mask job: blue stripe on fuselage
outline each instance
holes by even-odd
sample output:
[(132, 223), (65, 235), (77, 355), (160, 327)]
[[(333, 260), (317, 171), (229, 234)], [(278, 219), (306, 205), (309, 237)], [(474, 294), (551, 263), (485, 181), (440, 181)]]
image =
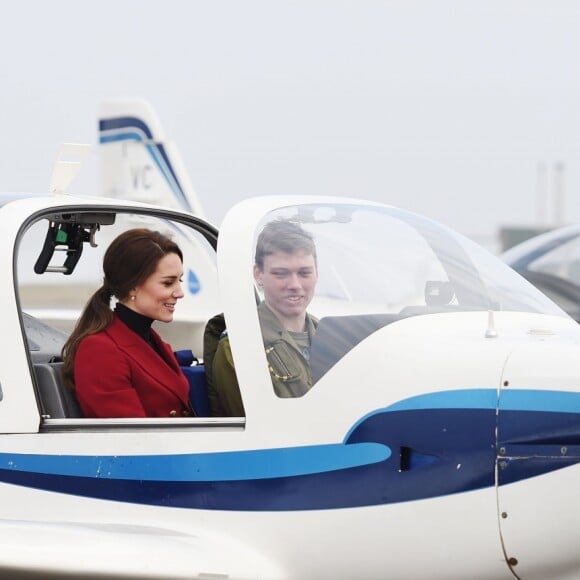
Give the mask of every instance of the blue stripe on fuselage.
[[(116, 501), (197, 509), (264, 511), (326, 509), (387, 504), (441, 496), (494, 486), (498, 443), (510, 456), (500, 458), (507, 466), (500, 475), (499, 484), (510, 483), (580, 463), (580, 447), (574, 444), (580, 440), (580, 394), (556, 391), (502, 390), (499, 417), (496, 388), (439, 392), (413, 397), (370, 413), (352, 428), (342, 444), (290, 448), (175, 455), (103, 456), (0, 454), (0, 481), (50, 491)], [(559, 451), (561, 441), (569, 442), (568, 455), (561, 457), (551, 451), (555, 444)], [(519, 448), (526, 453), (518, 457)]]
[[(474, 409), (495, 409), (498, 405), (499, 391), (492, 389), (466, 389), (444, 391), (415, 396), (398, 402), (383, 409), (388, 412), (406, 410), (455, 408)], [(532, 411), (561, 412), (575, 412), (580, 413), (580, 393), (566, 391), (518, 389), (503, 388), (500, 393), (499, 410)]]
[(5, 469), (57, 475), (152, 481), (232, 481), (292, 477), (309, 474), (340, 470), (384, 461), (390, 457), (391, 451), (387, 446), (376, 443), (362, 443), (351, 445), (325, 445), (289, 448), (173, 455), (94, 456), (0, 453), (0, 469)]

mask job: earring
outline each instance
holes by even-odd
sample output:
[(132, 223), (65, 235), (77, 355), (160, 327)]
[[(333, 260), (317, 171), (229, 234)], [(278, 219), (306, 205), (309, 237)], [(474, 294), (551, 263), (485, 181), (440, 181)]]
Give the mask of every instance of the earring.
[(131, 295), (130, 299), (133, 301), (134, 301), (136, 297), (135, 295)]

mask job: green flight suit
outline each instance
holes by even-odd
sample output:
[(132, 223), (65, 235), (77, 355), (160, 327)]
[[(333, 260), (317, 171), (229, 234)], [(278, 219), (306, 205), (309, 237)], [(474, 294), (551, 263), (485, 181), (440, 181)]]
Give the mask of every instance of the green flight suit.
[[(312, 383), (309, 364), (290, 333), (284, 329), (275, 314), (262, 302), (258, 307), (259, 319), (269, 368), (275, 393), (281, 398), (299, 397), (303, 395), (312, 387)], [(209, 396), (211, 410), (213, 416), (245, 416), (242, 400), (233, 362), (229, 339), (226, 335), (221, 338), (213, 359), (211, 389)], [(306, 329), (311, 341), (316, 329), (317, 320), (306, 314)]]

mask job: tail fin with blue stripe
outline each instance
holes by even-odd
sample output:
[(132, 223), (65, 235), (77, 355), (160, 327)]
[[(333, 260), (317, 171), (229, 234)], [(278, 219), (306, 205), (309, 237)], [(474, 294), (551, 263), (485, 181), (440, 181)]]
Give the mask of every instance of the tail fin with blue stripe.
[(101, 191), (104, 196), (158, 204), (186, 210), (204, 218), (204, 213), (192, 186), (176, 146), (167, 140), (153, 107), (145, 100), (138, 98), (106, 100), (101, 105), (99, 116), (99, 146)]

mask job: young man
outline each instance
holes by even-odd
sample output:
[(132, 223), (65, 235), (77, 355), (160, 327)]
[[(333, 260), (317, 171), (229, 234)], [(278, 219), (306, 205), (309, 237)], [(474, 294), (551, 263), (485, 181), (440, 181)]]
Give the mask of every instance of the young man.
[[(318, 276), (316, 250), (312, 236), (294, 222), (279, 220), (268, 223), (259, 235), (256, 250), (254, 269), (254, 277), (264, 296), (264, 301), (257, 307), (263, 339), (274, 390), (279, 397), (299, 397), (305, 394), (312, 386), (309, 364), (310, 345), (318, 322), (305, 311), (313, 297)], [(221, 338), (212, 363), (212, 379), (209, 386), (210, 405), (214, 416), (245, 416), (228, 338), (226, 334)]]

